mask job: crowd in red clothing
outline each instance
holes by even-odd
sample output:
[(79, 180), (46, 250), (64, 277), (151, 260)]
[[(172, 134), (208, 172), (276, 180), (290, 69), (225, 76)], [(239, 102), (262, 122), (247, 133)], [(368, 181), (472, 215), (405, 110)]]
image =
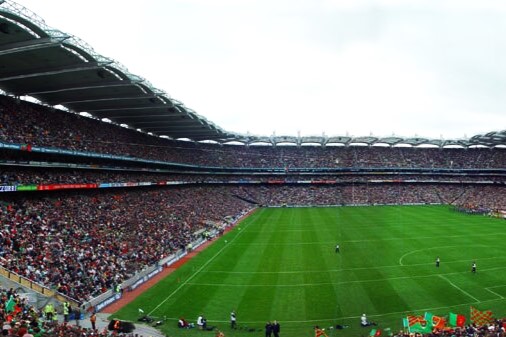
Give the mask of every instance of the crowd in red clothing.
[(119, 284), (139, 271), (182, 248), (196, 239), (195, 234), (198, 230), (210, 227), (214, 223), (222, 223), (227, 216), (234, 217), (246, 211), (249, 207), (243, 200), (232, 197), (222, 188), (194, 188), (160, 189), (82, 194), (61, 194), (38, 198), (5, 199), (0, 208), (0, 219), (4, 226), (0, 231), (0, 264), (6, 268), (32, 280), (52, 288), (79, 301), (86, 301)]

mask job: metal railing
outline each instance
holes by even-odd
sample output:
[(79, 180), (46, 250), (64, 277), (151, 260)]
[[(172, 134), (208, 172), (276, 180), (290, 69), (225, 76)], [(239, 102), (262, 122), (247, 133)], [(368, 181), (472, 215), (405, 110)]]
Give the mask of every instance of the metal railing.
[(61, 303), (66, 301), (70, 303), (74, 307), (79, 307), (80, 305), (78, 301), (72, 298), (60, 293), (55, 290), (51, 289), (40, 284), (16, 273), (8, 270), (0, 265), (0, 275), (10, 280), (11, 281), (42, 295), (53, 298), (57, 301)]

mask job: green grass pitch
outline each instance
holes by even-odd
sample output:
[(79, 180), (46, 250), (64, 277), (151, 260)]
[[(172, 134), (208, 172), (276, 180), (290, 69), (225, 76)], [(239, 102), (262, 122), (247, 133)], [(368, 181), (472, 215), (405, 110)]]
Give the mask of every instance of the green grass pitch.
[[(202, 312), (210, 325), (218, 327), (227, 337), (242, 336), (263, 336), (265, 323), (270, 320), (278, 320), (281, 325), (281, 336), (314, 336), (313, 326), (325, 327), (329, 336), (368, 336), (371, 329), (360, 327), (360, 315), (364, 313), (381, 328), (391, 328), (393, 332), (402, 328), (402, 317), (409, 313), (423, 315), (425, 311), (445, 317), (450, 311), (466, 315), (468, 322), (470, 304), (481, 310), (491, 310), (500, 317), (506, 316), (506, 221), (478, 215), (465, 215), (445, 206), (372, 206), (367, 207), (297, 208), (259, 209), (223, 237), (112, 317), (133, 321), (139, 318), (139, 307), (151, 316), (168, 319), (160, 328), (169, 336), (214, 336), (213, 332), (177, 328), (177, 319), (182, 316), (193, 323)], [(232, 310), (236, 311), (239, 330), (230, 330), (229, 315)], [(328, 328), (337, 324), (350, 326), (342, 331)], [(471, 261), (477, 262), (477, 274), (471, 274)], [(441, 260), (440, 268), (436, 268), (435, 260), (438, 255)], [(341, 253), (334, 252), (337, 242), (341, 248)]]

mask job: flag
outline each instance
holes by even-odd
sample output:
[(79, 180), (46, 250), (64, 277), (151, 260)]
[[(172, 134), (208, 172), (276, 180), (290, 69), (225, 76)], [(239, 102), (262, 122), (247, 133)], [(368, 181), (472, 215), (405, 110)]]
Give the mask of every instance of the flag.
[(424, 318), (427, 322), (427, 326), (428, 324), (431, 328), (442, 329), (446, 326), (446, 321), (444, 317), (438, 316), (433, 315), (432, 313), (426, 312), (424, 316)]
[(318, 337), (323, 336), (328, 337), (325, 332), (324, 329), (321, 329), (317, 327), (315, 327), (315, 337)]
[(370, 332), (369, 336), (372, 337), (377, 337), (381, 336), (382, 331), (379, 329), (372, 329)]
[(455, 314), (450, 312), (449, 314), (449, 318), (448, 322), (449, 326), (454, 327), (464, 327), (466, 321), (466, 317), (463, 315), (459, 314)]
[(471, 306), (470, 309), (470, 321), (480, 326), (491, 322), (492, 318), (492, 311), (489, 310), (485, 311), (480, 311), (475, 308)]
[(7, 314), (8, 313), (14, 311), (14, 308), (16, 304), (16, 301), (15, 301), (13, 296), (11, 295), (9, 299), (6, 303), (5, 306)]
[(403, 319), (403, 325), (410, 333), (412, 332), (429, 333), (433, 330), (431, 324), (427, 324), (427, 321), (421, 316), (408, 315), (407, 317)]
[(31, 152), (32, 150), (32, 145), (30, 144), (22, 144), (20, 149), (23, 151), (26, 151)]

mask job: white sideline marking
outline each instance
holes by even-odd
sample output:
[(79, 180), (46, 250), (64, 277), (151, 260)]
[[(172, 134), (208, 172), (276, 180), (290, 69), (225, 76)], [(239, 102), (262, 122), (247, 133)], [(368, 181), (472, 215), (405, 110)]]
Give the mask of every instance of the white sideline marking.
[[(406, 314), (414, 312), (428, 312), (441, 310), (446, 309), (455, 308), (466, 305), (466, 306), (475, 304), (487, 303), (499, 301), (502, 299), (493, 299), (491, 300), (480, 301), (474, 302), (469, 302), (448, 306), (435, 307), (425, 308), (414, 308), (407, 311), (402, 311), (392, 312), (381, 314), (372, 314), (367, 316), (374, 317), (383, 317), (393, 315), (399, 315), (401, 314), (405, 316)], [(349, 316), (337, 317), (325, 318), (310, 320), (299, 320), (287, 321), (283, 320), (282, 323), (307, 323), (327, 321), (333, 322), (337, 320), (348, 319), (359, 319), (361, 315), (355, 316)], [(265, 323), (265, 321), (241, 321), (241, 324), (261, 324)], [(221, 323), (229, 323), (229, 320), (225, 321), (221, 320), (215, 320), (211, 318), (207, 320), (209, 321)], [(180, 318), (172, 317), (168, 319), (177, 321)]]
[(226, 248), (229, 247), (230, 244), (232, 242), (244, 232), (244, 230), (240, 230), (242, 231), (237, 231), (237, 235), (232, 239), (231, 239), (229, 243), (225, 245), (213, 256), (204, 264), (198, 269), (184, 282), (171, 293), (160, 303), (152, 310), (147, 314), (147, 316), (151, 315), (154, 312), (169, 299), (175, 294), (199, 273), (211, 262)]
[(498, 285), (496, 286), (495, 286), (484, 288), (488, 291), (499, 297), (499, 299), (504, 299), (504, 297), (498, 293), (490, 289), (495, 288), (503, 287), (506, 285)]
[(477, 302), (479, 302), (479, 300), (475, 297), (473, 296), (469, 293), (456, 285), (443, 275), (439, 274), (438, 276), (446, 281), (455, 288), (457, 289), (469, 297), (471, 297), (473, 299)]

